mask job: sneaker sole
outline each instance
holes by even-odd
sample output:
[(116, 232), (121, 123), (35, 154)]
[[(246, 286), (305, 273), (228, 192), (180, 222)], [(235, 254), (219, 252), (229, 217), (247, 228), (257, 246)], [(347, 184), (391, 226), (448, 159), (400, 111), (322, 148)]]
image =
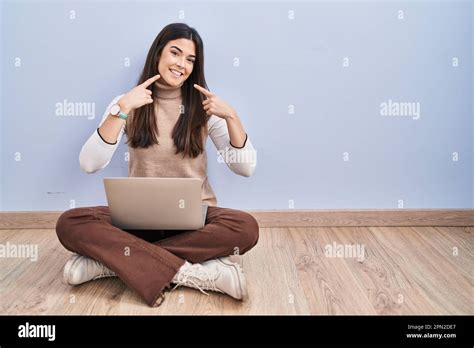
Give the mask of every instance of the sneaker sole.
[(239, 281), (240, 279), (239, 285), (242, 297), (240, 300), (244, 301), (248, 300), (249, 297), (248, 292), (245, 275), (243, 268), (240, 263), (241, 262), (233, 262), (229, 257), (228, 259), (229, 261), (227, 262), (220, 259), (218, 260), (221, 262), (227, 265), (231, 265), (232, 266), (236, 269), (239, 276)]
[(74, 256), (72, 258), (68, 260), (64, 267), (62, 282), (63, 284), (68, 285), (74, 285), (69, 282), (69, 276), (71, 268), (76, 261), (78, 257)]

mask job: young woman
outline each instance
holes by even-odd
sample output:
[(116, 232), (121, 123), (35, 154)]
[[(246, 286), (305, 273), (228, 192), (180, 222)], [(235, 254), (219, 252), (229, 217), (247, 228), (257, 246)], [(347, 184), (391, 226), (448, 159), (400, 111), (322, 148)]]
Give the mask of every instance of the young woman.
[[(216, 197), (207, 178), (206, 140), (209, 136), (231, 170), (241, 176), (251, 176), (256, 166), (255, 151), (235, 110), (223, 100), (208, 90), (204, 75), (203, 43), (196, 30), (183, 23), (174, 23), (166, 26), (158, 35), (151, 46), (137, 86), (124, 95), (119, 95), (109, 104), (97, 129), (85, 143), (79, 156), (81, 168), (90, 174), (107, 167), (124, 133), (126, 134), (129, 151), (129, 177), (193, 177), (202, 179), (202, 201), (209, 205), (205, 225), (202, 229), (178, 232), (125, 230), (113, 227), (108, 206), (84, 207), (67, 210), (59, 217), (56, 227), (57, 236), (65, 248), (76, 254), (65, 264), (63, 282), (73, 285), (108, 276), (117, 276), (140, 295), (149, 306), (159, 306), (164, 299), (164, 291), (170, 289), (172, 284), (206, 290), (219, 291), (240, 300), (246, 299), (248, 295), (245, 277), (239, 261), (232, 255), (245, 253), (257, 244), (259, 236), (258, 222), (248, 213), (234, 209), (218, 207)], [(246, 161), (228, 161), (229, 158), (240, 158)]]

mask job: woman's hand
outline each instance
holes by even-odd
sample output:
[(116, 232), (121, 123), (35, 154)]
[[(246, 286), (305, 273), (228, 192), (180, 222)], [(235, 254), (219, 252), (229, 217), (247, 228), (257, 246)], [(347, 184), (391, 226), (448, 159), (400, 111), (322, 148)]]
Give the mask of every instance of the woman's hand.
[(207, 116), (215, 115), (224, 119), (230, 118), (236, 114), (236, 111), (228, 104), (220, 98), (214, 94), (200, 86), (194, 83), (194, 87), (203, 94), (207, 98), (203, 102), (203, 107), (206, 112)]
[(148, 104), (153, 103), (152, 92), (147, 88), (161, 77), (157, 74), (131, 90), (119, 100), (119, 104), (123, 109), (127, 110), (131, 110), (136, 109), (144, 105)]

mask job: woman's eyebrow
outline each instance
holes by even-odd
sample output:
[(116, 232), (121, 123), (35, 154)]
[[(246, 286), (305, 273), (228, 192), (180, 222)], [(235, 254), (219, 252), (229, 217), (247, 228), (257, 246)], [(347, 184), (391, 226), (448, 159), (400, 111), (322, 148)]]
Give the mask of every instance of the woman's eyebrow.
[[(170, 48), (175, 48), (181, 52), (182, 53), (183, 52), (179, 47), (175, 46), (171, 46)], [(194, 57), (195, 59), (195, 55), (189, 55), (190, 57)]]

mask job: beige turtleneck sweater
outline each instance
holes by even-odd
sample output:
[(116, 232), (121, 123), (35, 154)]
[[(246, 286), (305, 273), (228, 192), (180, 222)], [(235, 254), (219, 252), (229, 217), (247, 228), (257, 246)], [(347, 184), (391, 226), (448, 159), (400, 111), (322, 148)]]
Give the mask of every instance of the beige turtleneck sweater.
[(133, 148), (129, 147), (130, 156), (129, 167), (129, 177), (167, 177), (198, 178), (202, 180), (202, 200), (209, 205), (213, 206), (217, 205), (216, 196), (207, 179), (207, 156), (205, 151), (195, 158), (191, 158), (187, 156), (183, 159), (182, 154), (175, 154), (176, 148), (172, 136), (172, 131), (180, 115), (180, 105), (182, 104), (181, 91), (180, 87), (167, 86), (156, 80), (155, 84), (157, 92), (154, 98), (154, 105), (158, 128), (159, 130), (158, 145), (154, 145), (147, 148)]
[[(202, 201), (211, 206), (217, 206), (217, 198), (208, 180), (207, 173), (207, 155), (206, 150), (194, 159), (187, 156), (183, 159), (182, 153), (175, 154), (176, 149), (171, 134), (174, 126), (180, 114), (180, 106), (182, 102), (180, 87), (167, 86), (157, 80), (155, 84), (157, 91), (154, 96), (154, 105), (159, 133), (158, 140), (159, 144), (151, 146), (146, 149), (129, 147), (129, 162), (128, 171), (129, 177), (177, 177), (198, 178), (202, 180)], [(237, 148), (232, 145), (228, 134), (227, 124), (224, 119), (212, 115), (208, 121), (207, 134), (213, 142), (221, 158), (221, 162), (225, 162), (230, 169), (237, 174), (249, 177), (256, 168), (256, 153), (248, 136), (243, 148)], [(106, 167), (110, 161), (124, 133), (123, 126), (116, 143), (112, 144), (103, 140), (98, 129), (92, 134), (82, 148), (79, 158), (81, 168), (88, 173), (93, 173)], [(103, 123), (110, 112), (110, 107), (124, 95), (118, 95), (108, 106), (98, 127)]]

